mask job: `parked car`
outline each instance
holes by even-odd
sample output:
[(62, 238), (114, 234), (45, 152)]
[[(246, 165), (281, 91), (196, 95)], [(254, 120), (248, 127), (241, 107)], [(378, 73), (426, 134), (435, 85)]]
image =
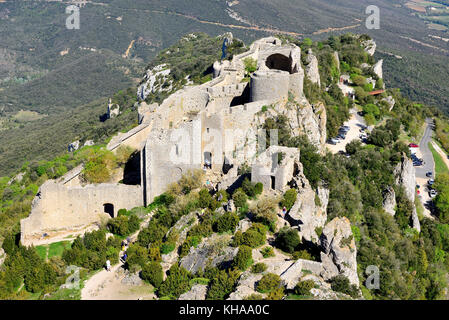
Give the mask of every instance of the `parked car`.
[(434, 186), (432, 185), (436, 182), (432, 179), (431, 179), (429, 180), (428, 181), (428, 185), (430, 186)]
[(431, 191), (430, 189), (429, 195), (431, 198), (435, 198), (437, 195), (437, 194), (436, 190), (432, 189)]
[(433, 172), (427, 172), (426, 175), (426, 177), (432, 177), (433, 176)]
[(331, 139), (327, 141), (327, 143), (332, 145), (336, 145), (338, 143), (333, 139)]
[(412, 143), (410, 143), (409, 146), (411, 148), (419, 148), (419, 145)]

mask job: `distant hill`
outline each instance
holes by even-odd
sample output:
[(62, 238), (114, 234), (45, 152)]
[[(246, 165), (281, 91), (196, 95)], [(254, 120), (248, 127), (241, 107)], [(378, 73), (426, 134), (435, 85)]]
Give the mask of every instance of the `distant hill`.
[[(92, 0), (80, 9), (81, 21), (80, 30), (68, 30), (65, 26), (65, 8), (72, 2), (38, 1), (9, 1), (0, 3), (0, 150), (6, 150), (23, 131), (38, 134), (60, 121), (69, 110), (78, 110), (80, 106), (109, 97), (120, 89), (135, 88), (143, 73), (145, 68), (160, 51), (172, 45), (185, 34), (204, 31), (213, 37), (230, 31), (237, 37), (248, 43), (257, 38), (271, 34), (282, 33), (301, 38), (310, 37), (315, 40), (326, 39), (329, 35), (349, 32), (370, 34), (379, 46), (379, 56), (385, 59), (385, 72), (388, 86), (400, 87), (409, 98), (436, 106), (445, 111), (449, 110), (449, 88), (445, 84), (449, 75), (449, 44), (440, 38), (449, 38), (447, 31), (430, 29), (424, 20), (399, 0), (242, 0), (236, 1), (214, 0)], [(364, 23), (366, 6), (376, 4), (381, 8), (381, 30), (367, 30)], [(32, 158), (32, 153), (14, 160), (13, 153), (7, 157), (0, 155), (0, 172), (5, 173), (4, 169), (20, 166), (22, 161)], [(19, 110), (31, 110), (46, 116), (40, 120), (18, 123), (14, 120)], [(54, 152), (78, 134), (73, 133), (60, 140), (56, 136)], [(389, 53), (404, 57), (400, 61)]]

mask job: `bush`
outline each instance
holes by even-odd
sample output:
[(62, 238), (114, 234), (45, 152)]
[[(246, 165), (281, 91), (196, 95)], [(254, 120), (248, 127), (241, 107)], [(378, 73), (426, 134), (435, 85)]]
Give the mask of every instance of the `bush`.
[(263, 276), (261, 280), (257, 283), (257, 291), (261, 293), (268, 293), (272, 291), (281, 287), (281, 279), (279, 275), (271, 273), (268, 273)]
[(246, 205), (247, 201), (247, 196), (243, 190), (241, 189), (237, 189), (234, 193), (232, 197), (233, 200), (236, 207), (241, 208), (242, 208)]
[(257, 182), (259, 183), (256, 183), (254, 187), (255, 193), (257, 195), (259, 195), (263, 193), (263, 184), (261, 182)]
[(340, 292), (349, 295), (354, 298), (357, 298), (359, 295), (359, 293), (356, 285), (350, 284), (349, 279), (343, 275), (339, 275), (334, 277), (330, 280), (331, 284), (331, 287), (333, 291)]
[(252, 212), (254, 216), (254, 220), (272, 228), (273, 228), (277, 218), (277, 206), (278, 200), (271, 198), (265, 198), (257, 202), (255, 206), (251, 208), (251, 212)]
[(254, 197), (256, 194), (255, 185), (247, 178), (246, 177), (242, 183), (242, 189), (246, 194), (246, 195), (250, 197)]
[(148, 259), (148, 250), (145, 248), (137, 244), (132, 244), (128, 247), (127, 252), (128, 257), (126, 261), (129, 268), (130, 267), (134, 265), (138, 265), (142, 267), (147, 263)]
[(258, 263), (253, 265), (251, 271), (254, 273), (262, 273), (267, 270), (267, 265), (264, 263)]
[(241, 247), (240, 245), (238, 252), (233, 261), (233, 266), (243, 271), (244, 271), (253, 263), (252, 256), (252, 249), (246, 245), (242, 245)]
[(256, 248), (264, 244), (265, 244), (266, 238), (265, 233), (262, 233), (261, 230), (257, 229), (258, 228), (251, 227), (251, 228), (246, 231), (246, 232), (242, 234), (242, 238), (241, 243), (246, 245), (252, 248)]
[(302, 251), (294, 251), (292, 255), (294, 260), (302, 259), (307, 260), (312, 260), (312, 257), (310, 253), (305, 250), (300, 250)]
[(282, 208), (283, 207), (287, 207), (285, 208), (289, 211), (293, 206), (296, 201), (297, 197), (297, 193), (295, 189), (289, 189), (284, 195), (284, 196), (280, 204)]
[(121, 215), (116, 218), (110, 219), (108, 222), (107, 226), (111, 233), (122, 236), (126, 236), (129, 234), (128, 217), (123, 215)]
[(142, 267), (141, 275), (142, 279), (147, 281), (152, 284), (155, 288), (157, 288), (162, 284), (163, 280), (163, 270), (159, 262), (150, 262)]
[(266, 300), (283, 300), (281, 299), (285, 296), (284, 289), (283, 287), (279, 287), (269, 292), (267, 296)]
[(174, 243), (168, 242), (167, 243), (163, 243), (160, 249), (161, 254), (167, 254), (173, 251), (174, 250), (176, 245)]
[(300, 245), (301, 241), (298, 233), (296, 230), (286, 227), (284, 227), (279, 233), (276, 239), (276, 242), (279, 247), (280, 248), (286, 252), (291, 253), (293, 253), (298, 246)]
[(235, 229), (237, 226), (239, 222), (239, 218), (236, 213), (231, 212), (227, 212), (218, 219), (215, 225), (215, 228), (217, 232), (221, 233), (230, 231), (230, 232), (234, 233)]
[(170, 269), (167, 276), (166, 280), (160, 285), (158, 292), (158, 296), (169, 296), (173, 297), (177, 299), (182, 294), (190, 290), (190, 276), (189, 272), (182, 267), (180, 267), (175, 263)]
[(315, 287), (315, 282), (312, 280), (305, 280), (303, 281), (299, 281), (295, 287), (294, 290), (295, 294), (300, 295), (311, 295), (310, 290)]
[(199, 201), (198, 205), (202, 208), (208, 208), (211, 204), (213, 199), (212, 198), (212, 197), (207, 189), (201, 189), (199, 193)]
[(266, 258), (273, 257), (275, 256), (274, 249), (270, 246), (266, 246), (268, 247), (265, 247), (260, 251), (263, 257)]
[(240, 274), (237, 270), (228, 270), (228, 272), (221, 270), (215, 269), (216, 273), (212, 279), (210, 287), (207, 293), (207, 300), (222, 300), (226, 299), (229, 294), (233, 291), (237, 280)]

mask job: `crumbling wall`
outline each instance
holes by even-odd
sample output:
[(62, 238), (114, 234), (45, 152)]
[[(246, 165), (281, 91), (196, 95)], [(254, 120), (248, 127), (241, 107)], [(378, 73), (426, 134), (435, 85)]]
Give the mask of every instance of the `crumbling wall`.
[(69, 234), (72, 231), (84, 228), (90, 225), (101, 223), (102, 219), (110, 218), (109, 214), (105, 212), (105, 204), (109, 204), (113, 205), (113, 215), (116, 216), (119, 209), (130, 209), (143, 205), (141, 187), (118, 184), (117, 185), (111, 184), (89, 185), (85, 187), (67, 187), (50, 179), (41, 186), (37, 195), (33, 201), (31, 213), (28, 218), (21, 220), (21, 240), (23, 245), (29, 245), (40, 238), (45, 232), (49, 238), (61, 232), (65, 232)]

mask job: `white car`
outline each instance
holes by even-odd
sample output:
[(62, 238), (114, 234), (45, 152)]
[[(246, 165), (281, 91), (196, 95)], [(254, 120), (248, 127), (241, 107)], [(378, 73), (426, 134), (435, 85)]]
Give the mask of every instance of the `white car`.
[(429, 194), (431, 198), (435, 198), (437, 195), (437, 194), (436, 190), (432, 189), (433, 190), (430, 190)]

